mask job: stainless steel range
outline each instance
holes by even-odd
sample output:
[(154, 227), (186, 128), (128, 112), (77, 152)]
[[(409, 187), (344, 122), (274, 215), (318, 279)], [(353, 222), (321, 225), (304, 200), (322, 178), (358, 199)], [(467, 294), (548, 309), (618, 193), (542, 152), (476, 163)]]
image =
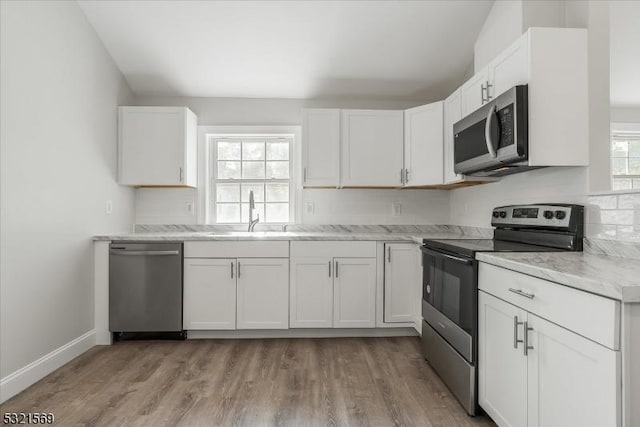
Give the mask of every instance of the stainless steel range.
[(584, 206), (561, 204), (541, 204), (497, 207), (492, 212), (492, 224), (495, 228), (493, 239), (462, 239), (424, 240), (422, 248), (423, 263), (422, 326), (422, 348), (424, 356), (470, 415), (475, 415), (478, 409), (477, 400), (477, 263), (474, 256), (478, 252), (517, 252), (582, 251), (584, 219)]

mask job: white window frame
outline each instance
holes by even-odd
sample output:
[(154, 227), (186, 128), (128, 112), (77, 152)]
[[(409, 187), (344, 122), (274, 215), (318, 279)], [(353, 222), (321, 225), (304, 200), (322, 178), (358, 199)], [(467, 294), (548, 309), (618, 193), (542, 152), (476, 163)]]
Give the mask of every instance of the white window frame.
[[(613, 141), (616, 139), (635, 139), (640, 137), (640, 123), (611, 123), (610, 153), (610, 164), (612, 168), (613, 164)], [(632, 179), (630, 180), (640, 179), (640, 175), (633, 175), (629, 174), (619, 175), (614, 175), (611, 169), (610, 175), (611, 177), (611, 187), (613, 190), (613, 183), (614, 179)], [(630, 188), (632, 189), (615, 190), (618, 191), (638, 191), (638, 188)]]
[[(214, 158), (212, 138), (247, 136), (253, 137), (258, 136), (291, 138), (290, 157), (290, 183), (289, 206), (290, 212), (288, 224), (300, 223), (301, 217), (300, 203), (302, 199), (301, 168), (301, 153), (300, 142), (301, 130), (300, 126), (198, 126), (198, 195), (197, 220), (198, 224), (219, 225), (215, 221), (215, 210), (208, 208), (213, 206), (213, 193), (212, 189), (214, 173), (216, 172), (216, 166)], [(245, 223), (224, 225), (246, 225)], [(273, 222), (269, 225), (278, 225)]]

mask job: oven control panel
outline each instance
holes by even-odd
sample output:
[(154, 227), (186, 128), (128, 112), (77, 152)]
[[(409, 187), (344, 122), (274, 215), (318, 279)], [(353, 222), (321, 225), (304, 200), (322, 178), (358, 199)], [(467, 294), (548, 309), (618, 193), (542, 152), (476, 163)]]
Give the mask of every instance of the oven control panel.
[(495, 226), (500, 227), (536, 227), (567, 228), (579, 218), (574, 218), (580, 215), (583, 210), (582, 206), (557, 204), (541, 204), (539, 205), (517, 205), (498, 207), (493, 210), (491, 223)]

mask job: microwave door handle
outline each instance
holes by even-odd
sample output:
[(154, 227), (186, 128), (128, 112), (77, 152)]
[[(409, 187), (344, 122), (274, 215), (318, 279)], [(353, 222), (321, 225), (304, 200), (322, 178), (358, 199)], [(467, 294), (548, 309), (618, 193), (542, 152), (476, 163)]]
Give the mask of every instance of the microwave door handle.
[(491, 127), (494, 115), (497, 110), (495, 103), (489, 109), (485, 124), (485, 140), (487, 148), (491, 157), (496, 159), (497, 153), (492, 140), (491, 133)]

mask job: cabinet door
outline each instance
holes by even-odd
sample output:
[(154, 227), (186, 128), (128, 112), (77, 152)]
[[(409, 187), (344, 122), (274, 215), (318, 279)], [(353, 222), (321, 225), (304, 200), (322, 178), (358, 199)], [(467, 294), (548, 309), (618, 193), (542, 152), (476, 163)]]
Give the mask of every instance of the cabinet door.
[(343, 110), (342, 115), (343, 136), (342, 141), (342, 185), (370, 187), (381, 186), (401, 186), (403, 182), (403, 112), (386, 110)]
[(620, 362), (620, 353), (609, 349), (561, 327), (529, 313), (528, 324), (534, 329), (529, 332), (529, 345), (533, 347), (528, 353), (528, 414), (528, 427), (580, 426), (585, 427), (620, 426), (620, 412), (619, 408), (621, 384), (618, 379)]
[(302, 145), (303, 167), (303, 186), (326, 186), (337, 187), (339, 183), (340, 163), (340, 109), (304, 109), (303, 114), (303, 130)]
[(238, 258), (237, 263), (237, 329), (288, 329), (289, 302), (288, 291), (288, 259), (276, 258)]
[(525, 35), (521, 37), (512, 45), (504, 51), (488, 65), (488, 69), (490, 85), (488, 93), (489, 99), (493, 99), (514, 86), (529, 83), (529, 65), (528, 42), (528, 37)]
[(479, 404), (499, 426), (523, 427), (527, 425), (527, 358), (523, 353), (523, 344), (517, 341), (523, 340), (523, 323), (526, 319), (526, 312), (510, 304), (479, 290), (478, 359), (479, 374), (478, 381)]
[(443, 101), (430, 104), (406, 110), (404, 115), (405, 121), (405, 142), (404, 146), (405, 186), (415, 186), (438, 185), (443, 184)]
[(235, 259), (221, 259), (191, 258), (184, 261), (183, 329), (188, 330), (236, 329), (236, 296)]
[(444, 159), (444, 183), (447, 184), (457, 182), (461, 180), (462, 176), (454, 172), (454, 142), (453, 125), (462, 118), (461, 97), (461, 90), (457, 90), (444, 101), (444, 132), (443, 136), (444, 144), (444, 151), (443, 155)]
[(488, 81), (488, 69), (485, 67), (466, 82), (460, 87), (461, 104), (462, 112), (462, 117), (463, 117), (476, 110), (486, 102), (486, 85)]
[(147, 185), (151, 186), (172, 185), (186, 185), (185, 180), (185, 156), (187, 152), (187, 108), (169, 107), (119, 107), (119, 183), (126, 185)]
[(328, 257), (303, 257), (299, 258), (291, 258), (290, 264), (290, 328), (330, 328), (333, 324), (333, 270), (332, 259)]
[(384, 323), (403, 322), (413, 322), (416, 316), (415, 307), (416, 307), (415, 300), (420, 297), (416, 291), (420, 286), (418, 274), (418, 259), (416, 256), (416, 245), (410, 244), (385, 244), (384, 285)]
[(375, 326), (375, 299), (376, 277), (376, 258), (334, 258), (334, 295), (333, 324), (335, 328), (362, 328)]

